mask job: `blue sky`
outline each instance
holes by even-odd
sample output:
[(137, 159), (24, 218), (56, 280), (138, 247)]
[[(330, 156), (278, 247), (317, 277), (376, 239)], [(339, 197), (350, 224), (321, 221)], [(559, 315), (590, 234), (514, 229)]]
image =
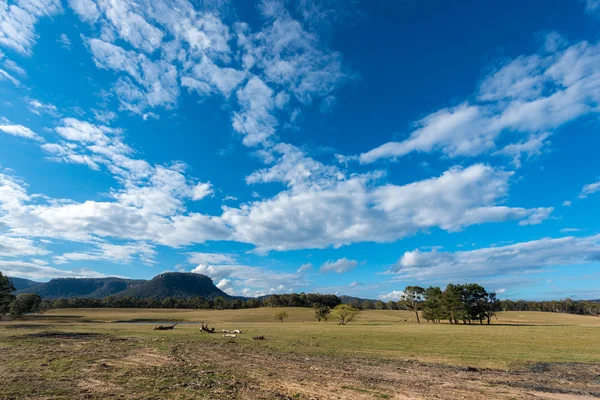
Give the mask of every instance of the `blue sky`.
[(226, 292), (237, 295), (317, 291), (396, 301), (405, 285), (444, 285), (450, 282), (480, 282), (506, 299), (600, 298), (600, 221), (597, 204), (600, 193), (599, 123), (600, 97), (600, 1), (457, 1), (453, 2), (307, 0), (250, 2), (163, 0), (18, 0), (0, 0), (0, 270), (9, 275), (33, 279), (115, 276), (148, 278), (165, 271), (191, 271), (208, 274)]

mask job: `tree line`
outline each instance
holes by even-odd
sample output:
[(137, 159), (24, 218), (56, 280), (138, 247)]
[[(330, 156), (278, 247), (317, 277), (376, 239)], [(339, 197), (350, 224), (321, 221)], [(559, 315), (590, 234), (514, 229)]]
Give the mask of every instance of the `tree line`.
[(408, 310), (414, 312), (419, 322), (421, 318), (429, 322), (447, 321), (451, 323), (490, 323), (498, 311), (539, 311), (599, 316), (600, 312), (600, 302), (590, 301), (577, 301), (569, 299), (554, 301), (526, 301), (498, 300), (495, 293), (487, 291), (483, 286), (476, 284), (448, 284), (444, 290), (438, 287), (423, 288), (418, 286), (410, 286), (405, 288), (403, 297), (396, 301), (369, 300), (354, 298), (343, 298), (330, 294), (295, 293), (265, 296), (261, 298), (232, 298), (218, 297), (211, 299), (200, 297), (181, 298), (147, 299), (111, 296), (99, 299), (91, 298), (76, 298), (49, 300), (42, 300), (38, 295), (30, 294), (13, 295), (14, 289), (11, 280), (0, 272), (0, 316), (5, 314), (20, 315), (26, 313), (58, 308), (168, 308), (191, 309), (214, 309), (218, 310), (269, 307), (310, 307), (314, 309), (316, 320), (326, 320), (330, 310), (344, 303), (354, 309), (363, 310)]

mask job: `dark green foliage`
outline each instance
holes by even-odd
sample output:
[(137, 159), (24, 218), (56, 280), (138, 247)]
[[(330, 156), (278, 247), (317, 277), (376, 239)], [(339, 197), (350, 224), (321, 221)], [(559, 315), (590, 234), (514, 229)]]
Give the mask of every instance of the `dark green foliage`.
[(40, 310), (41, 300), (41, 296), (34, 294), (20, 294), (14, 299), (10, 305), (9, 310), (11, 316), (13, 317), (20, 316), (27, 313), (36, 312)]
[(439, 287), (430, 287), (425, 290), (424, 295), (425, 299), (422, 305), (422, 312), (423, 318), (429, 322), (438, 323), (443, 319), (447, 319), (448, 315), (447, 310), (443, 306), (443, 293)]
[(4, 314), (8, 313), (10, 304), (14, 299), (15, 296), (12, 294), (15, 290), (15, 289), (11, 280), (0, 272), (0, 316), (4, 315)]
[(421, 308), (421, 304), (423, 303), (424, 299), (425, 291), (422, 287), (416, 286), (409, 286), (406, 287), (402, 296), (402, 300), (408, 310), (410, 310), (414, 312), (418, 323), (420, 323), (420, 320), (418, 312)]

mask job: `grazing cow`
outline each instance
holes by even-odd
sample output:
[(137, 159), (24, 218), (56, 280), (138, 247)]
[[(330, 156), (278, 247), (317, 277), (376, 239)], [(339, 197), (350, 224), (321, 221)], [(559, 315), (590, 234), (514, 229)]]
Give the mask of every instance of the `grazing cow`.
[(235, 334), (223, 334), (223, 338), (224, 337), (236, 338), (238, 336)]

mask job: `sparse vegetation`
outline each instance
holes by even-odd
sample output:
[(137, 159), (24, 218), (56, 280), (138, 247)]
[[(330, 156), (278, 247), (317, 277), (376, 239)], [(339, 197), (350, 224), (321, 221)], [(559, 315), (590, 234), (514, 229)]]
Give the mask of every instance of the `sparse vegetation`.
[(359, 312), (359, 310), (348, 305), (342, 304), (335, 307), (332, 313), (334, 317), (338, 320), (340, 325), (345, 325), (350, 322), (356, 319)]
[(325, 306), (318, 306), (314, 308), (315, 310), (315, 318), (316, 318), (318, 322), (325, 321), (327, 321), (331, 310), (329, 307)]
[[(274, 398), (329, 399), (335, 396), (324, 395), (328, 377), (336, 376), (336, 397), (341, 398), (440, 398), (440, 385), (444, 383), (444, 399), (465, 397), (464, 387), (468, 388), (468, 397), (473, 400), (532, 397), (532, 387), (547, 392), (596, 396), (600, 393), (595, 362), (600, 364), (600, 344), (597, 340), (600, 318), (564, 314), (525, 312), (503, 312), (498, 315), (499, 326), (451, 324), (444, 320), (434, 326), (417, 325), (413, 311), (372, 310), (360, 312), (360, 318), (342, 329), (332, 317), (328, 322), (309, 321), (315, 316), (311, 308), (259, 308), (249, 310), (71, 309), (46, 311), (41, 316), (0, 324), (0, 398), (194, 398), (269, 399)], [(208, 321), (218, 329), (240, 328), (245, 333), (230, 343), (220, 335), (200, 335), (199, 324), (180, 324), (169, 332), (153, 331), (153, 327), (173, 319), (180, 321)], [(105, 323), (124, 319), (142, 319), (153, 322), (142, 324)], [(272, 318), (272, 313), (286, 311), (289, 317), (284, 325)], [(247, 360), (254, 368), (239, 369), (239, 359)], [(475, 373), (478, 387), (470, 386)], [(264, 334), (268, 340), (251, 340)], [(538, 399), (545, 396), (536, 391)]]
[(278, 320), (282, 323), (285, 319), (289, 318), (287, 311), (280, 311), (273, 314), (274, 319)]

